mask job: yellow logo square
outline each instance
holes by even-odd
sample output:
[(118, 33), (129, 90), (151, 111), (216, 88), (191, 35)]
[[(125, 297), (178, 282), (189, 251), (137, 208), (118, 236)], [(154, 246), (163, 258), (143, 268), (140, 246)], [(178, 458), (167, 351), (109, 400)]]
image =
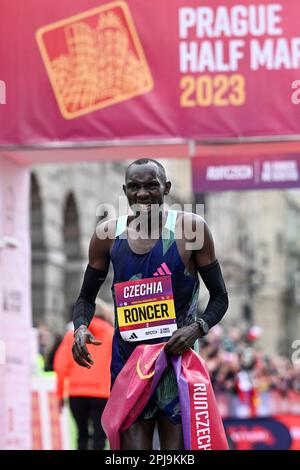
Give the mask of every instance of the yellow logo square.
[(36, 39), (61, 113), (65, 119), (72, 119), (145, 93), (153, 89), (153, 80), (128, 7), (125, 1), (115, 1), (40, 28), (36, 31)]

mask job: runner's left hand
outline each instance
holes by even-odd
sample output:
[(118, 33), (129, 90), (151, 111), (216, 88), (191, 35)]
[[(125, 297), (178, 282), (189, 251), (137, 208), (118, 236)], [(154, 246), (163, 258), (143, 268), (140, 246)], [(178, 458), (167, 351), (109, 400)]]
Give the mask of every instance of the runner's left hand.
[(183, 327), (175, 331), (172, 336), (166, 344), (164, 348), (167, 354), (181, 355), (188, 349), (193, 346), (196, 340), (200, 338), (200, 332), (198, 323), (193, 323), (193, 324)]

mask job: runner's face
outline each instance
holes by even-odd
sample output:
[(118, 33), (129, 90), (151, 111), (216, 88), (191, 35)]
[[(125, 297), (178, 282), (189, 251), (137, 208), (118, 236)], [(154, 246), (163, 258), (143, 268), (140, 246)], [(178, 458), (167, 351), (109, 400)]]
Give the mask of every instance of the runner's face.
[(149, 164), (137, 165), (133, 165), (129, 170), (127, 176), (126, 183), (123, 187), (124, 192), (127, 197), (130, 206), (135, 205), (139, 207), (140, 211), (149, 214), (151, 211), (151, 205), (155, 204), (159, 205), (163, 204), (164, 195), (169, 193), (170, 186), (170, 182), (165, 183), (161, 180), (157, 166), (155, 164), (147, 163)]

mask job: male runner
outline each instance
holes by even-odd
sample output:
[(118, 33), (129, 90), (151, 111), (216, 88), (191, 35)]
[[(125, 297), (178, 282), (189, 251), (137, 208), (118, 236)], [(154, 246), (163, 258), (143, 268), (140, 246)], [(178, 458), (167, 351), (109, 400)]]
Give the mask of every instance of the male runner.
[[(73, 356), (76, 362), (84, 367), (90, 368), (93, 362), (85, 343), (100, 344), (87, 329), (94, 313), (95, 298), (106, 277), (110, 262), (113, 264), (114, 274), (112, 291), (115, 304), (115, 328), (112, 357), (111, 376), (113, 382), (137, 344), (166, 342), (165, 350), (170, 354), (181, 355), (187, 349), (193, 346), (196, 340), (208, 333), (209, 329), (221, 320), (228, 307), (228, 298), (220, 267), (215, 255), (213, 239), (208, 226), (200, 216), (186, 212), (166, 211), (163, 202), (171, 187), (171, 182), (167, 180), (164, 168), (159, 162), (151, 159), (138, 159), (127, 168), (124, 188), (130, 207), (134, 209), (133, 215), (122, 217), (104, 222), (97, 233), (92, 236), (89, 251), (89, 260), (79, 298), (75, 304), (73, 317), (75, 329), (73, 349)], [(122, 435), (122, 450), (151, 450), (154, 430), (157, 422), (161, 450), (184, 449), (178, 392), (175, 374), (170, 366), (160, 381), (154, 394), (137, 420)], [(204, 313), (200, 316), (197, 312), (199, 284), (198, 272), (211, 295)], [(189, 243), (197, 241), (202, 234), (202, 242), (191, 249)], [(186, 227), (192, 227), (193, 237), (186, 235)], [(142, 223), (137, 227), (137, 216)], [(109, 233), (114, 233), (114, 237), (109, 237)]]

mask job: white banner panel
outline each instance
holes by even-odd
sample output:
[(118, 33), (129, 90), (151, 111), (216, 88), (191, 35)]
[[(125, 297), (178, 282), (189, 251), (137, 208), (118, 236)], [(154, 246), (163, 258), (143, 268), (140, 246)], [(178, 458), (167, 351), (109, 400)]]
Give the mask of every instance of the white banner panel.
[(0, 332), (0, 449), (31, 449), (31, 411), (30, 388), (30, 332), (31, 322), (30, 275), (29, 207), (29, 169), (19, 166), (12, 162), (0, 157), (0, 323), (1, 327)]

